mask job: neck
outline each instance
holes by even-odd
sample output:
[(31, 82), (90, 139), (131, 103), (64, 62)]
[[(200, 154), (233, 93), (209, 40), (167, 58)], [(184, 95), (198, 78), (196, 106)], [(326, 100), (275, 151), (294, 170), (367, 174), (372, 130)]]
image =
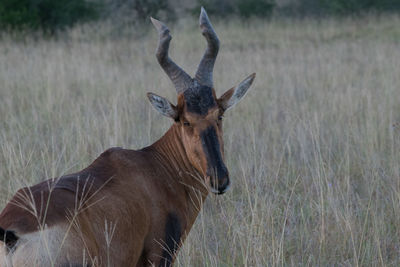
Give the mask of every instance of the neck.
[(180, 129), (175, 123), (161, 138), (152, 145), (150, 147), (158, 161), (162, 164), (164, 169), (168, 172), (168, 176), (175, 180), (175, 184), (182, 189), (186, 193), (181, 197), (185, 198), (183, 205), (185, 212), (184, 216), (186, 217), (187, 223), (186, 230), (188, 233), (197, 216), (208, 193), (208, 188), (204, 181), (203, 175), (200, 174), (191, 163), (188, 157), (182, 142), (182, 137)]

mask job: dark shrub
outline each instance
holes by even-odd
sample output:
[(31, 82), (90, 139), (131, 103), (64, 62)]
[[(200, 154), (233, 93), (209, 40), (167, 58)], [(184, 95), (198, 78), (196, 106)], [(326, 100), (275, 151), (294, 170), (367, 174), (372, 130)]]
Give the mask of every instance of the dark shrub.
[(193, 9), (193, 13), (197, 15), (200, 6), (204, 6), (209, 14), (215, 14), (219, 16), (237, 15), (243, 18), (248, 18), (252, 16), (263, 17), (269, 17), (272, 13), (275, 6), (275, 0), (232, 0), (234, 1), (226, 0), (198, 0), (197, 5), (195, 9)]
[(172, 8), (170, 8), (168, 1), (152, 0), (134, 0), (133, 3), (133, 9), (135, 10), (137, 19), (141, 20), (142, 21), (148, 20), (150, 16), (155, 17), (159, 17), (161, 11), (167, 12), (168, 16), (168, 17), (161, 19), (168, 20), (172, 20), (175, 18), (175, 14)]
[(78, 22), (92, 19), (97, 16), (98, 6), (92, 2), (88, 2), (84, 0), (0, 0), (0, 25), (4, 28), (6, 27), (14, 29), (42, 29), (48, 32), (53, 32), (58, 29), (63, 29), (66, 27), (71, 26)]
[(269, 17), (272, 13), (273, 10), (275, 6), (275, 2), (271, 0), (237, 0), (236, 2), (238, 15), (245, 18), (247, 18), (252, 16), (263, 17)]
[(296, 5), (291, 6), (287, 7), (295, 12), (306, 15), (349, 15), (360, 14), (360, 13), (373, 11), (376, 12), (387, 12), (400, 11), (400, 0), (299, 0)]
[(193, 9), (192, 10), (193, 15), (198, 16), (199, 11), (200, 7), (204, 7), (206, 10), (208, 14), (215, 14), (221, 17), (224, 17), (235, 13), (235, 2), (230, 0), (197, 0), (197, 4), (195, 8)]
[(173, 21), (176, 17), (174, 8), (172, 8), (168, 0), (107, 0), (107, 9), (110, 11), (105, 15), (115, 21), (119, 21), (121, 20), (127, 22), (149, 22), (149, 17), (153, 17), (163, 21)]

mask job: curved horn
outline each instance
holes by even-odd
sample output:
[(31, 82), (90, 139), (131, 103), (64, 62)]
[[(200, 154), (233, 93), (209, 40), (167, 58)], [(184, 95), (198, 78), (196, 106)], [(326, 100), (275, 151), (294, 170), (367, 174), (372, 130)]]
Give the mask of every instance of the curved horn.
[(168, 55), (168, 52), (170, 41), (172, 38), (169, 30), (166, 25), (159, 21), (151, 17), (151, 21), (157, 30), (159, 34), (159, 41), (158, 46), (156, 52), (156, 56), (159, 63), (163, 69), (169, 77), (175, 86), (178, 94), (182, 92), (189, 87), (192, 81), (191, 77), (183, 70), (170, 59)]
[(207, 41), (207, 48), (199, 65), (196, 73), (195, 77), (199, 82), (200, 84), (208, 86), (213, 88), (213, 69), (214, 65), (219, 49), (219, 40), (210, 22), (206, 12), (202, 6), (199, 21), (201, 31), (203, 35)]

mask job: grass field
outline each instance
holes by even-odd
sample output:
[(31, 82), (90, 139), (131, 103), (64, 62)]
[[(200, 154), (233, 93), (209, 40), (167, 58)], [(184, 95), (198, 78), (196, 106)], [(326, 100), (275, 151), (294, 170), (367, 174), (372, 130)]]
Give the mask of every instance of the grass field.
[[(231, 174), (232, 189), (222, 196), (210, 195), (178, 257), (176, 266), (400, 266), (400, 17), (394, 16), (322, 21), (308, 20), (292, 20), (253, 21), (243, 24), (233, 21), (214, 25), (222, 43), (214, 74), (217, 93), (221, 94), (253, 72), (257, 73), (255, 83), (240, 104), (226, 114), (224, 127), (226, 162)], [(157, 33), (149, 27), (150, 34), (137, 38), (135, 34), (111, 35), (104, 24), (72, 30), (57, 40), (36, 38), (14, 38), (4, 35), (0, 41), (0, 209), (19, 187), (76, 171), (86, 166), (108, 147), (141, 148), (157, 140), (173, 122), (158, 114), (147, 101), (145, 93), (151, 91), (176, 101), (175, 90), (155, 59), (154, 51), (157, 44)], [(173, 36), (170, 55), (192, 75), (206, 46), (193, 18), (170, 28)]]

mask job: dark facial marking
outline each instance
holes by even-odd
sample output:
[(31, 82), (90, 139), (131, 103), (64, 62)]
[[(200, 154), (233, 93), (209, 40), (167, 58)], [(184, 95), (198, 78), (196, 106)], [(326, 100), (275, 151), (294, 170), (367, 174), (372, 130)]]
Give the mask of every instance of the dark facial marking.
[(228, 172), (222, 158), (219, 141), (214, 127), (209, 127), (201, 133), (201, 139), (204, 152), (205, 152), (208, 164), (207, 174), (210, 175), (212, 174), (210, 172), (215, 170), (218, 178), (225, 178)]
[(186, 103), (187, 111), (198, 114), (203, 115), (207, 114), (208, 110), (216, 105), (216, 102), (213, 96), (211, 87), (204, 86), (197, 83), (194, 83), (192, 86), (184, 91), (184, 98)]
[(5, 242), (7, 249), (10, 250), (14, 247), (19, 238), (17, 237), (13, 231), (5, 230), (1, 228), (0, 229), (0, 241)]
[(165, 240), (162, 258), (160, 262), (159, 267), (162, 267), (171, 266), (172, 264), (173, 257), (177, 251), (180, 241), (182, 232), (181, 225), (180, 221), (176, 214), (172, 213), (168, 213), (166, 220), (165, 231)]

